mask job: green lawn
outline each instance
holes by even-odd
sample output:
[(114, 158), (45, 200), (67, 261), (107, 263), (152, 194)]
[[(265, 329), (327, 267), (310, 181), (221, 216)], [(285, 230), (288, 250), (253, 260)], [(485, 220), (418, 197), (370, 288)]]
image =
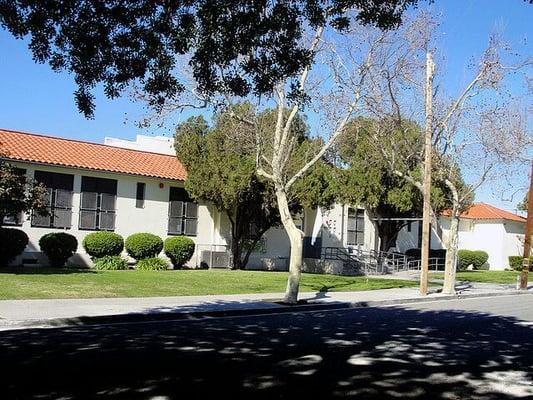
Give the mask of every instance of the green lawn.
[[(490, 283), (513, 284), (517, 282), (517, 276), (521, 273), (516, 271), (464, 271), (457, 273), (457, 280), (475, 282)], [(432, 273), (429, 278), (443, 279), (443, 273)]]
[[(84, 270), (57, 270), (38, 268), (24, 268), (22, 269), (0, 270), (0, 299), (88, 298), (109, 297), (137, 297), (226, 294), (283, 292), (286, 284), (287, 272), (228, 271), (210, 270), (154, 271), (106, 271)], [(330, 275), (302, 274), (301, 291), (355, 291), (418, 286), (417, 282), (412, 281), (359, 277), (350, 277)]]

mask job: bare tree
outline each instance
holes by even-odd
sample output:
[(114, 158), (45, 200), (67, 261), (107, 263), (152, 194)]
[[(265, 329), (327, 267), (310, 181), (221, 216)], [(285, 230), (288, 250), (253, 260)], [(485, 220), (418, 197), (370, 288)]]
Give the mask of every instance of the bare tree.
[[(282, 224), (288, 236), (290, 243), (289, 275), (284, 301), (290, 303), (297, 303), (303, 258), (303, 233), (296, 225), (289, 206), (295, 185), (320, 160), (325, 157), (338, 137), (343, 133), (347, 124), (363, 107), (363, 97), (360, 91), (353, 91), (334, 78), (335, 71), (324, 61), (325, 54), (329, 52), (327, 33), (331, 37), (343, 37), (337, 32), (326, 29), (332, 21), (326, 20), (308, 35), (308, 52), (316, 56), (320, 61), (313, 66), (304, 67), (296, 78), (290, 78), (277, 82), (270, 97), (260, 97), (250, 96), (246, 99), (252, 107), (253, 112), (246, 116), (232, 113), (236, 102), (243, 99), (226, 95), (204, 97), (190, 82), (183, 85), (189, 88), (186, 104), (181, 98), (179, 103), (165, 105), (164, 117), (185, 108), (211, 107), (216, 110), (222, 108), (228, 113), (232, 114), (237, 124), (247, 124), (251, 128), (234, 130), (233, 135), (241, 134), (235, 141), (255, 151), (257, 173), (273, 185)], [(310, 146), (302, 153), (294, 124), (298, 121), (297, 115), (303, 113), (305, 109), (315, 114), (321, 123), (314, 135), (313, 146)], [(350, 79), (358, 81), (361, 88), (365, 77), (365, 70), (362, 66), (350, 72)], [(268, 110), (274, 110), (274, 127), (271, 123), (271, 118), (262, 118), (263, 113)], [(153, 119), (149, 116), (146, 120), (151, 123)], [(371, 52), (366, 51), (367, 59)], [(188, 76), (185, 72), (180, 76)]]
[[(438, 67), (443, 61), (436, 60), (435, 78), (440, 80), (427, 96), (431, 79), (425, 80), (427, 70), (426, 57), (429, 52), (439, 54), (434, 33), (438, 24), (436, 19), (426, 13), (421, 13), (393, 33), (367, 30), (362, 47), (370, 49), (371, 56), (364, 65), (366, 73), (364, 85), (353, 86), (353, 82), (345, 78), (341, 81), (358, 93), (364, 93), (364, 113), (375, 121), (373, 129), (374, 143), (394, 174), (405, 179), (423, 193), (424, 161), (424, 146), (407, 146), (394, 131), (401, 130), (407, 138), (414, 126), (405, 121), (415, 122), (420, 126), (431, 126), (433, 180), (439, 180), (448, 187), (452, 206), (450, 211), (451, 225), (445, 241), (446, 250), (444, 293), (454, 293), (459, 221), (460, 214), (471, 201), (476, 190), (483, 184), (503, 178), (513, 165), (530, 150), (531, 140), (523, 99), (512, 92), (510, 81), (521, 84), (527, 93), (527, 86), (517, 75), (522, 74), (531, 67), (533, 59), (522, 59), (495, 35), (491, 35), (486, 49), (480, 58), (472, 64), (472, 78), (456, 96), (447, 96), (442, 87), (444, 71)], [(343, 51), (337, 46), (334, 54), (343, 61), (337, 61), (339, 75), (361, 65), (353, 51), (349, 47)], [(427, 114), (424, 99), (429, 100), (433, 116)], [(432, 215), (433, 225), (438, 222), (434, 211)], [(422, 140), (422, 128), (418, 129)], [(423, 122), (430, 118), (429, 124)], [(468, 184), (464, 185), (463, 176)]]

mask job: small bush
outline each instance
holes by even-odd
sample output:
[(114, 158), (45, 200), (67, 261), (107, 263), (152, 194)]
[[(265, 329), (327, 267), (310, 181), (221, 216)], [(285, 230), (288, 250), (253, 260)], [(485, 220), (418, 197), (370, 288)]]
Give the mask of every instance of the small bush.
[(0, 228), (0, 267), (7, 266), (8, 263), (23, 252), (28, 243), (28, 237), (24, 231), (18, 229), (8, 228)]
[(47, 256), (52, 267), (63, 267), (68, 259), (76, 252), (78, 245), (77, 239), (73, 235), (61, 232), (57, 233), (50, 233), (41, 237), (39, 241), (39, 245), (42, 252)]
[(463, 271), (467, 269), (471, 264), (474, 269), (478, 270), (483, 268), (487, 262), (489, 257), (487, 252), (479, 250), (474, 251), (470, 250), (458, 250), (458, 266), (459, 270)]
[(111, 232), (100, 231), (102, 232), (94, 232), (87, 235), (82, 242), (83, 247), (90, 256), (96, 258), (101, 258), (105, 256), (116, 256), (120, 255), (124, 247), (124, 241), (121, 235)]
[(120, 256), (105, 256), (93, 259), (95, 269), (100, 270), (124, 270), (128, 269), (128, 265), (126, 260)]
[[(522, 271), (522, 263), (523, 257), (521, 256), (510, 256), (508, 257), (509, 261), (509, 266), (514, 270), (518, 271)], [(530, 259), (530, 265), (533, 265), (533, 256), (531, 256)]]
[(195, 246), (194, 242), (191, 238), (176, 236), (178, 237), (169, 237), (165, 240), (164, 245), (164, 251), (167, 256), (171, 261), (175, 268), (181, 268), (186, 263), (190, 260), (194, 252)]
[(458, 269), (461, 271), (466, 271), (469, 266), (474, 264), (474, 255), (472, 251), (470, 250), (458, 250)]
[(137, 260), (141, 260), (147, 258), (156, 257), (160, 253), (163, 248), (163, 242), (161, 238), (153, 234), (149, 233), (138, 233), (130, 235), (125, 242), (125, 246), (126, 250), (130, 256)]
[(169, 267), (166, 261), (158, 257), (151, 257), (149, 258), (144, 258), (139, 260), (136, 265), (136, 269), (139, 270), (147, 270), (145, 271), (152, 270), (150, 271), (157, 270), (165, 270)]
[[(489, 256), (487, 252), (479, 250), (475, 250), (477, 251), (473, 251), (474, 257), (474, 269), (478, 270), (483, 268), (486, 264), (489, 258)], [(487, 268), (485, 269), (488, 269), (488, 265)]]

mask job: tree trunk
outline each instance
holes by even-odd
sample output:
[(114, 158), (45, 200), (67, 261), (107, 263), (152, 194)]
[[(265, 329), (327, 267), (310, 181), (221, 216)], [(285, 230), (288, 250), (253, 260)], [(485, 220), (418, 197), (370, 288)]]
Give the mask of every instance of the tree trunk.
[(302, 233), (296, 226), (291, 216), (288, 204), (287, 195), (283, 187), (276, 185), (276, 195), (281, 221), (289, 238), (291, 248), (290, 252), (289, 273), (284, 302), (290, 304), (296, 304), (298, 299), (298, 295), (301, 272), (302, 264), (303, 238)]
[(446, 253), (445, 266), (443, 290), (443, 294), (455, 294), (455, 288), (456, 272), (458, 248), (458, 238), (459, 216), (459, 205), (454, 202), (452, 209), (449, 236), (447, 242), (447, 249)]
[(232, 256), (232, 269), (238, 270), (242, 269), (241, 254), (241, 245), (240, 240), (234, 237), (232, 240), (231, 250)]
[(241, 222), (239, 216), (238, 210), (235, 210), (235, 215), (232, 215), (227, 211), (228, 218), (230, 222), (231, 228), (231, 244), (230, 248), (232, 260), (231, 261), (231, 269), (236, 270), (242, 269), (242, 235)]
[(378, 226), (378, 234), (380, 238), (380, 251), (387, 252), (391, 247), (395, 247), (398, 234), (404, 224), (400, 222), (396, 221), (382, 221)]
[(430, 238), (431, 232), (430, 228), (431, 208), (431, 180), (432, 146), (431, 139), (432, 141), (433, 128), (432, 124), (433, 120), (433, 79), (434, 67), (432, 53), (428, 51), (426, 55), (427, 59), (426, 64), (425, 110), (426, 124), (424, 138), (425, 142), (424, 151), (423, 198), (422, 244), (421, 245), (421, 262), (420, 285), (420, 295), (427, 295), (428, 290), (429, 254)]

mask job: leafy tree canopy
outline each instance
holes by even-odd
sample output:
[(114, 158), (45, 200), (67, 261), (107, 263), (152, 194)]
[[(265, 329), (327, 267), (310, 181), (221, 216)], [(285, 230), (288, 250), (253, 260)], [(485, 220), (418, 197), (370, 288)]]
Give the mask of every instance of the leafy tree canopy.
[[(393, 173), (382, 152), (394, 152), (396, 158), (395, 162), (398, 168), (404, 171), (410, 171), (415, 177), (421, 174), (419, 161), (415, 154), (420, 154), (420, 150), (423, 146), (421, 130), (416, 124), (404, 120), (402, 130), (393, 130), (390, 134), (398, 138), (389, 137), (386, 143), (376, 144), (371, 134), (375, 121), (363, 118), (359, 118), (351, 123), (346, 132), (339, 140), (337, 147), (338, 153), (342, 163), (348, 168), (342, 168), (342, 177), (345, 189), (340, 194), (348, 204), (362, 204), (383, 216), (392, 215), (406, 215), (415, 216), (420, 214), (422, 209), (422, 195), (411, 183)], [(448, 205), (443, 194), (444, 186), (434, 184), (432, 190), (432, 198), (433, 206), (437, 211), (442, 209)]]
[[(176, 73), (176, 68), (183, 57), (187, 57), (200, 92), (205, 95), (221, 92), (227, 92), (240, 96), (270, 92), (275, 83), (292, 76), (311, 63), (314, 55), (306, 49), (302, 39), (306, 28), (327, 25), (337, 30), (343, 30), (349, 25), (351, 16), (361, 23), (374, 24), (384, 29), (393, 27), (400, 23), (403, 11), (419, 0), (332, 0), (328, 2), (313, 0), (298, 1), (200, 0), (63, 0), (0, 0), (0, 24), (18, 38), (30, 36), (29, 47), (36, 62), (49, 64), (54, 71), (65, 70), (73, 73), (78, 87), (75, 96), (78, 109), (90, 118), (94, 111), (94, 98), (92, 91), (97, 84), (103, 84), (107, 97), (117, 97), (131, 83), (138, 82), (149, 97), (149, 104), (157, 109), (167, 101), (176, 99), (184, 89), (183, 77)], [(352, 15), (348, 10), (357, 10)]]
[[(273, 132), (271, 125), (275, 123), (275, 114), (269, 109), (256, 116), (249, 103), (242, 103), (215, 115), (211, 126), (200, 116), (191, 117), (176, 128), (175, 145), (178, 158), (188, 170), (188, 176), (185, 186), (189, 194), (195, 199), (211, 202), (220, 211), (226, 213), (231, 223), (232, 247), (235, 268), (240, 268), (245, 265), (249, 254), (247, 243), (255, 244), (267, 229), (281, 224), (273, 186), (270, 182), (258, 175), (256, 171), (256, 144), (248, 141), (260, 134), (264, 139)], [(331, 188), (333, 170), (330, 164), (319, 162), (295, 187), (294, 194), (290, 201), (292, 213), (297, 213), (304, 207), (315, 207), (333, 202), (335, 193)], [(296, 124), (292, 125), (299, 142), (294, 145), (294, 157), (289, 169), (297, 169), (306, 162), (313, 147), (320, 145), (319, 141), (310, 139), (307, 124), (301, 116), (297, 116)], [(259, 128), (253, 127), (240, 119), (253, 119), (260, 120)], [(249, 132), (250, 129), (258, 129), (258, 132)], [(268, 139), (260, 142), (269, 143)]]
[[(418, 125), (410, 121), (403, 121), (401, 129), (391, 129), (385, 141), (377, 144), (371, 130), (378, 127), (381, 122), (366, 118), (358, 118), (350, 123), (346, 133), (337, 142), (337, 150), (340, 163), (343, 167), (339, 170), (340, 190), (338, 196), (347, 204), (361, 204), (374, 213), (383, 218), (392, 217), (398, 218), (407, 217), (419, 217), (422, 213), (423, 198), (421, 192), (405, 179), (394, 174), (383, 153), (394, 154), (396, 168), (414, 177), (417, 181), (421, 181), (420, 155), (424, 146), (422, 131)], [(445, 184), (435, 178), (431, 190), (432, 208), (437, 212), (451, 206), (450, 194)], [(399, 230), (405, 223), (399, 220), (391, 221), (383, 220), (378, 225), (378, 232), (382, 241), (382, 250), (386, 250), (392, 245)], [(457, 168), (456, 181), (461, 189), (465, 185)], [(435, 167), (443, 163), (434, 163)]]

